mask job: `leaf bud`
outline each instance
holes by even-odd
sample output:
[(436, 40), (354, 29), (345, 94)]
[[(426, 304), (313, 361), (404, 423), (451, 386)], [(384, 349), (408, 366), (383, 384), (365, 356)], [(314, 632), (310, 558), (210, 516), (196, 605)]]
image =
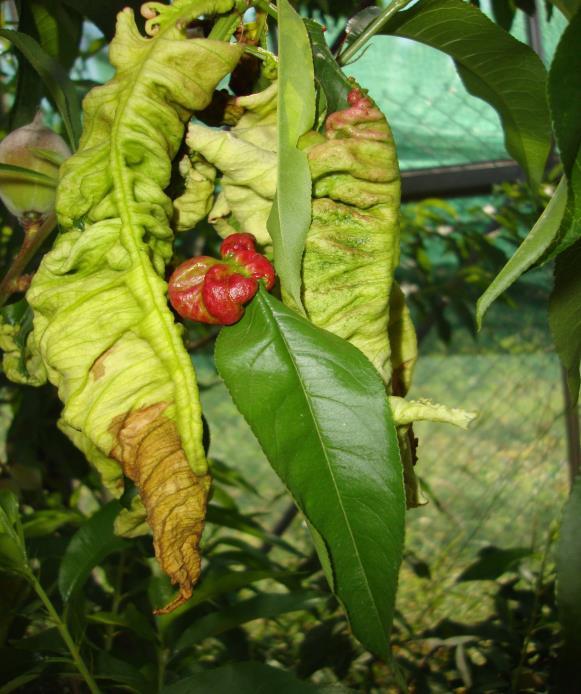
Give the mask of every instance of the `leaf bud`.
[(0, 198), (10, 212), (17, 217), (25, 228), (31, 224), (41, 222), (54, 210), (59, 167), (59, 163), (71, 155), (70, 150), (62, 138), (44, 125), (40, 111), (31, 123), (15, 130), (7, 135), (0, 143), (0, 163), (24, 168), (42, 174), (54, 180), (54, 184), (40, 180), (27, 180), (25, 176), (19, 173), (0, 169)]

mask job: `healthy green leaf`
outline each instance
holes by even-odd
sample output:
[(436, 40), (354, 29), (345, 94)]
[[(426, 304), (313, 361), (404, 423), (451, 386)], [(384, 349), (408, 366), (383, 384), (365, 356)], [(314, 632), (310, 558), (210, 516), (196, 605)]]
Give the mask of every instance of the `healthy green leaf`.
[(302, 557), (300, 552), (283, 539), (265, 531), (263, 527), (248, 516), (233, 510), (218, 507), (213, 504), (208, 505), (207, 520), (208, 523), (214, 523), (221, 527), (228, 527), (259, 538), (291, 553)]
[[(137, 694), (144, 694), (155, 691), (148, 679), (140, 670), (125, 659), (117, 658), (105, 651), (99, 650), (96, 655), (95, 672), (95, 679), (99, 681), (112, 681), (120, 684)], [(109, 687), (103, 687), (103, 691), (111, 691)]]
[(39, 42), (46, 53), (58, 61), (65, 71), (69, 71), (79, 53), (79, 47), (82, 31), (82, 18), (75, 8), (69, 8), (59, 2), (52, 0), (28, 0), (39, 37)]
[(580, 384), (581, 334), (581, 239), (557, 257), (555, 268), (555, 281), (554, 288), (549, 301), (549, 323), (556, 349), (562, 364), (567, 373), (568, 386), (573, 400), (576, 404), (578, 399)]
[(299, 138), (313, 127), (315, 116), (315, 95), (313, 62), (308, 35), (302, 20), (286, 0), (280, 0), (278, 4), (279, 22), (279, 85), (277, 111), (278, 137), (277, 190), (274, 203), (268, 221), (268, 230), (273, 242), (275, 264), (283, 290), (298, 309), (302, 309), (301, 290), (301, 267), (305, 241), (311, 219), (311, 178), (306, 154), (297, 148)]
[(424, 43), (446, 53), (455, 60), (461, 78), (471, 94), (488, 102), (499, 114), (505, 134), (505, 144), (509, 153), (522, 166), (533, 185), (540, 183), (551, 145), (551, 128), (546, 93), (546, 71), (541, 60), (532, 49), (515, 39), (485, 16), (479, 9), (461, 0), (421, 0), (409, 10), (397, 13), (383, 29), (383, 33), (397, 35)]
[(577, 12), (581, 7), (581, 0), (548, 0), (555, 5), (568, 20), (571, 20)]
[(315, 76), (320, 87), (325, 93), (328, 113), (333, 113), (348, 106), (347, 97), (349, 92), (354, 86), (340, 68), (329, 48), (324, 36), (323, 28), (320, 23), (310, 19), (304, 19), (311, 43)]
[[(18, 67), (16, 78), (14, 101), (10, 110), (9, 130), (13, 130), (31, 122), (37, 112), (45, 90), (42, 81), (38, 79), (38, 74), (22, 54), (15, 50), (18, 60)], [(21, 2), (19, 6), (18, 27), (20, 32), (32, 36), (35, 40), (39, 38), (30, 4)]]
[(557, 555), (557, 602), (565, 637), (565, 646), (568, 656), (575, 661), (578, 668), (581, 657), (581, 642), (579, 637), (581, 630), (581, 547), (580, 541), (581, 533), (581, 476), (577, 475), (563, 513)]
[(555, 135), (568, 185), (567, 205), (557, 240), (548, 257), (553, 259), (581, 237), (581, 97), (581, 50), (579, 50), (579, 37), (581, 33), (581, 12), (579, 10), (565, 30), (558, 45), (549, 73), (548, 93)]
[(283, 581), (288, 579), (291, 574), (276, 570), (266, 570), (244, 571), (230, 570), (226, 573), (209, 574), (204, 577), (189, 601), (170, 614), (162, 617), (162, 629), (166, 628), (169, 624), (182, 615), (203, 602), (213, 600), (228, 593), (232, 593), (266, 579)]
[(99, 2), (94, 2), (94, 0), (63, 0), (64, 4), (81, 13), (97, 26), (109, 41), (113, 38), (115, 31), (115, 23), (117, 14), (122, 7), (130, 7), (138, 11), (144, 0), (125, 0), (121, 3), (117, 0), (99, 0)]
[(505, 549), (492, 546), (488, 546), (481, 549), (477, 560), (464, 570), (461, 575), (457, 578), (457, 582), (461, 582), (479, 580), (496, 580), (506, 572), (515, 569), (523, 558), (530, 556), (531, 552), (529, 548), (520, 547)]
[(541, 258), (556, 238), (561, 224), (567, 201), (567, 183), (563, 176), (551, 200), (523, 242), (479, 299), (477, 303), (476, 315), (477, 325), (481, 327), (484, 315), (492, 303)]
[(5, 174), (2, 178), (6, 178), (8, 177), (23, 181), (36, 182), (52, 187), (57, 187), (57, 180), (47, 175), (37, 171), (23, 167), (4, 163), (0, 163), (0, 172)]
[(309, 521), (323, 539), (331, 559), (336, 593), (345, 606), (355, 635), (372, 652), (387, 658), (398, 571), (402, 555), (405, 508), (403, 482), (395, 429), (387, 403), (383, 382), (369, 361), (352, 345), (306, 321), (261, 289), (238, 325), (222, 330), (216, 346), (216, 363), (238, 408), (247, 419), (272, 465)]
[(18, 573), (27, 576), (30, 572), (27, 559), (23, 533), (20, 518), (17, 497), (8, 490), (0, 489), (0, 569)]
[(199, 672), (194, 676), (186, 678), (163, 688), (160, 694), (207, 694), (211, 692), (245, 694), (271, 694), (275, 692), (279, 694), (315, 694), (321, 690), (313, 684), (299, 680), (290, 673), (258, 662), (243, 662), (230, 664), (208, 671)]
[(64, 123), (71, 148), (75, 150), (79, 142), (81, 131), (81, 113), (79, 100), (74, 85), (63, 68), (56, 60), (43, 50), (41, 46), (31, 37), (23, 33), (11, 30), (0, 29), (0, 35), (15, 45), (22, 53), (43, 80), (61, 115)]
[(117, 72), (110, 82), (91, 91), (84, 101), (84, 133), (78, 151), (63, 164), (57, 198), (57, 212), (62, 233), (35, 275), (27, 299), (34, 312), (33, 345), (65, 404), (59, 426), (101, 472), (104, 482), (116, 497), (122, 493), (124, 474), (135, 483), (146, 509), (158, 562), (180, 588), (178, 602), (189, 597), (200, 571), (199, 544), (210, 481), (205, 458), (200, 402), (191, 359), (183, 345), (181, 330), (167, 304), (165, 266), (172, 255), (171, 202), (164, 192), (171, 179), (171, 162), (181, 145), (185, 124), (194, 111), (206, 108), (219, 81), (235, 67), (241, 54), (241, 46), (207, 39), (188, 40), (185, 28), (197, 16), (231, 11), (234, 0), (177, 0), (171, 5), (147, 5), (146, 37), (139, 33), (131, 10), (127, 8), (118, 15), (116, 36), (110, 47), (110, 59)]
[(88, 519), (72, 538), (60, 563), (58, 580), (59, 590), (63, 600), (67, 601), (76, 590), (81, 588), (95, 566), (102, 562), (104, 558), (115, 552), (128, 548), (131, 544), (114, 534), (114, 521), (121, 507), (118, 502), (114, 501), (109, 503)]
[(53, 533), (65, 524), (81, 525), (84, 517), (77, 511), (65, 509), (48, 509), (34, 512), (31, 516), (27, 517), (23, 524), (23, 531), (26, 538), (42, 537)]
[(241, 601), (229, 607), (222, 607), (217, 611), (200, 618), (183, 632), (176, 645), (175, 650), (179, 652), (198, 643), (204, 639), (218, 635), (228, 630), (258, 619), (271, 619), (290, 612), (309, 609), (317, 605), (321, 599), (320, 595), (312, 591), (297, 591), (290, 593), (262, 593), (246, 600)]

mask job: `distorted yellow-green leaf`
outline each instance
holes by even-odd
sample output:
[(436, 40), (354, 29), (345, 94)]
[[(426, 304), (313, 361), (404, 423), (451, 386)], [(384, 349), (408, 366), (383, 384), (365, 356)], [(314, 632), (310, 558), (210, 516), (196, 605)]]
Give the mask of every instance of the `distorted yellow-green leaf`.
[(116, 36), (110, 47), (110, 59), (117, 72), (110, 82), (91, 91), (84, 102), (84, 130), (78, 152), (64, 165), (57, 198), (57, 211), (62, 233), (41, 264), (27, 296), (34, 313), (33, 344), (64, 404), (60, 427), (99, 469), (106, 484), (117, 497), (123, 489), (123, 473), (136, 483), (153, 533), (157, 559), (175, 584), (179, 584), (180, 594), (170, 607), (188, 598), (200, 572), (198, 546), (210, 486), (203, 445), (199, 397), (193, 368), (166, 300), (165, 265), (172, 255), (172, 203), (164, 192), (170, 180), (171, 162), (180, 145), (186, 122), (194, 111), (206, 108), (217, 83), (234, 68), (241, 54), (240, 47), (225, 42), (187, 38), (185, 28), (195, 17), (231, 11), (233, 0), (177, 0), (171, 5), (147, 3), (142, 7), (148, 36), (140, 35), (130, 8), (118, 15)]

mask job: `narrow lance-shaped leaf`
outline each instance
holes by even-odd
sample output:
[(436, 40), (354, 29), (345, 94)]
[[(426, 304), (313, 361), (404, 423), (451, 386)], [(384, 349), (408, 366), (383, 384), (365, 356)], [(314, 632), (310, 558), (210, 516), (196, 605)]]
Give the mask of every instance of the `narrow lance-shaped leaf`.
[(549, 248), (557, 236), (566, 206), (567, 198), (567, 184), (564, 176), (547, 206), (525, 239), (479, 299), (477, 303), (476, 317), (478, 326), (480, 327), (484, 316), (491, 304), (540, 259)]
[(565, 652), (568, 659), (574, 664), (577, 674), (581, 657), (581, 643), (580, 638), (581, 628), (581, 544), (579, 540), (581, 535), (581, 475), (577, 475), (563, 513), (557, 555), (557, 602), (565, 637)]
[(33, 345), (65, 405), (59, 426), (99, 469), (104, 481), (115, 495), (121, 494), (123, 473), (137, 485), (153, 532), (156, 555), (164, 571), (181, 587), (178, 602), (188, 599), (201, 569), (197, 547), (202, 529), (209, 485), (199, 398), (192, 364), (167, 303), (164, 269), (172, 254), (171, 202), (163, 192), (170, 180), (171, 162), (183, 138), (184, 124), (193, 111), (207, 107), (216, 84), (237, 65), (241, 48), (225, 42), (186, 38), (185, 27), (198, 15), (228, 12), (233, 0), (177, 0), (170, 7), (156, 3), (144, 5), (148, 38), (139, 33), (130, 8), (118, 15), (117, 34), (110, 47), (110, 59), (117, 72), (112, 81), (93, 90), (85, 100), (85, 128), (78, 152), (64, 164), (57, 199), (57, 211), (62, 232), (51, 252), (45, 256), (26, 297), (34, 312)]
[(2, 488), (0, 492), (0, 569), (22, 574), (26, 576), (30, 574), (26, 552), (22, 527), (20, 520), (17, 497), (11, 492)]
[(311, 181), (306, 154), (297, 148), (299, 138), (313, 126), (315, 115), (315, 96), (313, 64), (309, 39), (303, 21), (286, 0), (278, 2), (279, 58), (277, 192), (268, 223), (268, 230), (273, 242), (275, 264), (283, 290), (292, 304), (301, 310), (301, 265), (305, 241), (311, 218)]
[(315, 75), (320, 87), (325, 93), (327, 105), (327, 112), (332, 113), (348, 106), (347, 95), (354, 85), (341, 70), (336, 60), (332, 54), (325, 39), (322, 24), (310, 19), (304, 20), (310, 38), (312, 49)]
[(554, 288), (549, 301), (549, 322), (556, 349), (567, 375), (568, 386), (574, 403), (578, 400), (580, 383), (581, 335), (581, 239), (561, 254), (557, 259), (555, 265), (555, 281)]
[(460, 76), (469, 92), (489, 103), (499, 114), (505, 134), (505, 144), (510, 155), (522, 166), (533, 185), (538, 184), (541, 180), (551, 144), (550, 120), (546, 95), (546, 71), (541, 60), (532, 49), (515, 39), (485, 16), (479, 9), (461, 0), (422, 0), (410, 9), (396, 14), (383, 29), (383, 33), (392, 34), (421, 42), (446, 53), (455, 60)]
[(260, 692), (275, 692), (279, 694), (316, 694), (322, 690), (310, 683), (298, 679), (289, 672), (257, 662), (244, 662), (231, 664), (214, 669), (197, 673), (193, 676), (176, 682), (162, 689), (160, 694), (205, 694), (210, 691), (221, 692), (236, 692), (236, 694), (256, 694)]
[(216, 362), (236, 404), (251, 426), (274, 469), (284, 482), (301, 510), (323, 540), (331, 561), (335, 592), (346, 608), (355, 635), (369, 650), (387, 658), (398, 571), (402, 554), (405, 504), (402, 474), (395, 429), (387, 403), (384, 385), (376, 370), (360, 351), (345, 341), (315, 326), (284, 306), (261, 289), (238, 325), (222, 330), (216, 346)]
[(79, 100), (75, 87), (62, 67), (56, 60), (43, 50), (41, 46), (31, 37), (20, 32), (0, 28), (0, 35), (15, 45), (23, 54), (45, 83), (47, 88), (55, 103), (63, 120), (71, 147), (75, 149), (79, 141), (81, 129), (81, 114)]
[(75, 590), (81, 589), (94, 567), (112, 553), (129, 547), (129, 543), (114, 534), (114, 521), (122, 506), (117, 502), (110, 502), (88, 519), (72, 538), (60, 563), (58, 580), (59, 590), (64, 601), (68, 601)]
[(0, 175), (4, 178), (12, 178), (16, 181), (38, 182), (50, 187), (56, 187), (57, 183), (56, 179), (45, 174), (28, 168), (9, 164), (0, 163)]
[(567, 204), (558, 236), (547, 258), (554, 258), (581, 237), (581, 58), (581, 51), (579, 47), (579, 37), (581, 33), (581, 10), (574, 17), (562, 36), (556, 51), (549, 73), (548, 92), (554, 131), (568, 185)]

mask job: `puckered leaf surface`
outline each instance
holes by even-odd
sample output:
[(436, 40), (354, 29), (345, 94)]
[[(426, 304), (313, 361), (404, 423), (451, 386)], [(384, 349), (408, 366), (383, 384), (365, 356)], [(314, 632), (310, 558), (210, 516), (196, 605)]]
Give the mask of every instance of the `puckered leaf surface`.
[(180, 589), (180, 600), (187, 599), (199, 573), (198, 541), (202, 529), (209, 483), (202, 439), (202, 422), (194, 370), (166, 301), (165, 265), (172, 253), (171, 202), (163, 192), (170, 179), (171, 162), (182, 140), (185, 123), (193, 111), (207, 107), (216, 84), (233, 69), (240, 55), (239, 46), (205, 39), (187, 39), (183, 28), (196, 16), (225, 12), (232, 8), (232, 0), (177, 0), (171, 6), (148, 2), (144, 7), (148, 37), (140, 35), (130, 8), (118, 15), (116, 36), (110, 47), (110, 60), (117, 71), (113, 81), (90, 92), (84, 103), (84, 131), (78, 152), (64, 165), (56, 204), (62, 232), (51, 252), (46, 255), (27, 295), (34, 312), (33, 343), (64, 403), (60, 426), (100, 470), (105, 482), (117, 496), (123, 490), (122, 472), (134, 481), (145, 504), (159, 562)]
[(399, 211), (400, 185), (398, 163), (392, 135), (384, 116), (374, 105), (363, 115), (355, 107), (334, 113), (327, 121), (326, 135), (320, 135), (308, 149), (308, 157), (313, 186), (312, 220), (306, 241), (303, 262), (303, 302), (309, 318), (316, 324), (351, 342), (366, 355), (387, 382), (390, 377), (390, 347), (388, 333), (390, 295), (394, 271), (399, 259)]

